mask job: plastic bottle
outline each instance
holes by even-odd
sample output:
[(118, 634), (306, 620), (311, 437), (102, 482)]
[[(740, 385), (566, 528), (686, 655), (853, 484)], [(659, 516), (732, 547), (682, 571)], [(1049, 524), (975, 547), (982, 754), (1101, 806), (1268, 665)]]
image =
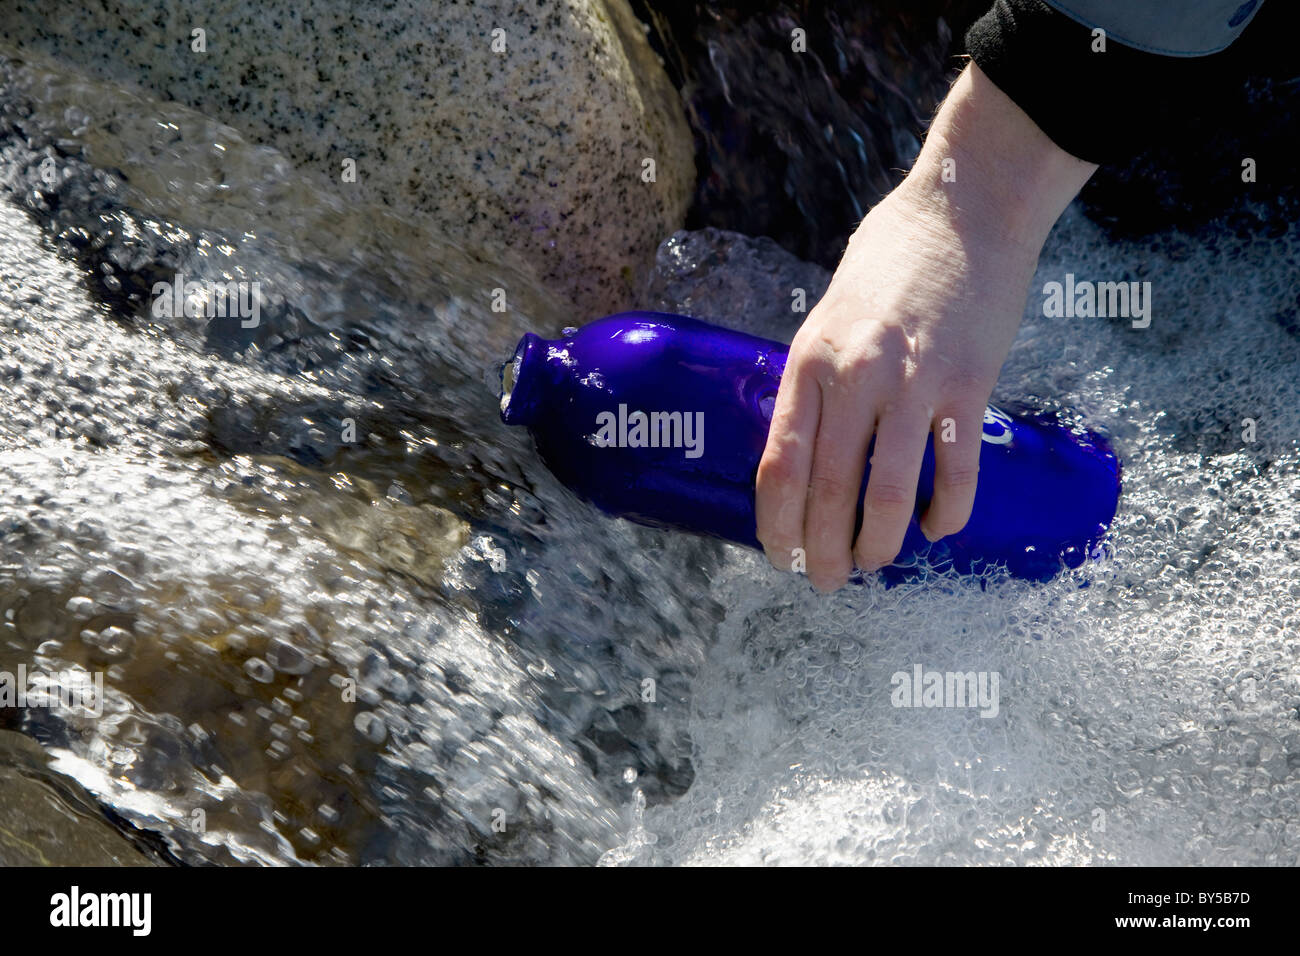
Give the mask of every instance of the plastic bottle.
[[(565, 485), (606, 512), (644, 524), (708, 534), (755, 548), (754, 482), (788, 350), (782, 344), (674, 314), (627, 312), (602, 318), (553, 342), (527, 333), (502, 373), (502, 418), (507, 424), (528, 426), (544, 462)], [(971, 518), (961, 531), (930, 545), (916, 523), (933, 493), (933, 436), (928, 443), (918, 485), (917, 505), (898, 560), (884, 572), (895, 580), (920, 564), (978, 574), (1000, 565), (1015, 576), (1043, 581), (1095, 555), (1117, 507), (1121, 465), (1102, 435), (1084, 429), (1069, 429), (1045, 417), (1010, 415), (989, 406), (984, 419), (978, 487)]]

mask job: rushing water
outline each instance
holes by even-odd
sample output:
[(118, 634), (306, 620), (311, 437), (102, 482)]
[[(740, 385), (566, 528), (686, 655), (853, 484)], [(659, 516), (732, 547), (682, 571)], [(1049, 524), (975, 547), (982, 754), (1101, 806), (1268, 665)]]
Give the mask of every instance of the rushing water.
[[(683, 800), (647, 811), (633, 856), (676, 862), (963, 862), (1295, 863), (1300, 836), (1295, 814), (1300, 760), (1300, 695), (1296, 671), (1300, 589), (1300, 478), (1297, 474), (1300, 392), (1294, 372), (1300, 341), (1283, 317), (1295, 299), (1296, 236), (1221, 239), (1213, 248), (1174, 234), (1134, 245), (1114, 244), (1073, 208), (1056, 229), (1040, 263), (1037, 286), (1065, 275), (1122, 277), (1127, 270), (1153, 280), (1154, 320), (1144, 331), (1122, 320), (1045, 319), (1036, 293), (996, 394), (1050, 406), (1064, 403), (1111, 429), (1125, 464), (1125, 492), (1112, 534), (1113, 560), (1046, 586), (933, 579), (888, 592), (874, 583), (827, 600), (798, 585), (774, 582), (754, 558), (735, 556), (711, 582), (728, 611), (692, 690), (695, 783)], [(1001, 713), (987, 720), (970, 711), (893, 708), (891, 677), (920, 663), (928, 670), (994, 672), (1001, 676)], [(1256, 421), (1255, 442), (1242, 441), (1246, 418)], [(640, 838), (657, 835), (656, 857)], [(713, 307), (726, 300), (695, 292)]]
[(649, 37), (662, 51), (667, 68), (680, 89), (697, 141), (698, 190), (687, 225), (720, 227), (773, 238), (791, 252), (829, 267), (839, 260), (846, 239), (866, 211), (895, 186), (921, 147), (918, 134), (944, 93), (964, 29), (989, 5), (981, 0), (753, 0), (631, 0), (650, 25)]
[[(574, 318), (521, 275), (476, 259), (407, 222), (356, 206), (208, 118), (59, 71), (0, 61), (0, 132), (0, 666), (102, 671), (108, 698), (102, 716), (30, 707), (14, 721), (120, 820), (157, 835), (182, 862), (944, 862), (1295, 863), (1299, 846), (1300, 696), (1295, 671), (1300, 583), (1300, 391), (1294, 323), (1297, 235), (1221, 231), (1213, 241), (1171, 233), (1117, 243), (1073, 207), (1048, 241), (1036, 284), (1076, 276), (1152, 281), (1153, 322), (1045, 318), (1036, 292), (996, 395), (1081, 413), (1110, 430), (1125, 461), (1125, 490), (1107, 562), (1046, 585), (929, 576), (888, 591), (872, 580), (826, 598), (741, 549), (608, 520), (572, 497), (541, 466), (524, 435), (498, 422), (494, 372), (525, 329), (553, 335)], [(766, 241), (706, 230), (669, 239), (645, 302), (789, 339), (791, 287), (819, 294), (827, 275)], [(267, 301), (259, 324), (153, 317), (151, 289), (175, 276), (259, 279)], [(891, 675), (917, 666), (1000, 675), (999, 714), (891, 706)], [(508, 312), (491, 309), (496, 288), (507, 289)]]

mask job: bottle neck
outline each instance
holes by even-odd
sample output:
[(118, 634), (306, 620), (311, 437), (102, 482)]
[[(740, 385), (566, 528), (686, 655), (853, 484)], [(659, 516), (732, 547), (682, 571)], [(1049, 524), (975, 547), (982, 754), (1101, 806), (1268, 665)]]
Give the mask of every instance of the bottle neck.
[(535, 422), (539, 416), (544, 397), (544, 390), (542, 386), (543, 370), (546, 363), (547, 341), (532, 333), (526, 333), (520, 341), (512, 358), (503, 365), (501, 372), (501, 415), (504, 422), (511, 425), (529, 425)]

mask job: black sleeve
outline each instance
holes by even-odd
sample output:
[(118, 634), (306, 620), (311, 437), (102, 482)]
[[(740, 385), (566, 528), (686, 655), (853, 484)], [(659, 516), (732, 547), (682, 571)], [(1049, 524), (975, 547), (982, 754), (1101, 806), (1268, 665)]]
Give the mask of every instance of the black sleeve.
[(1178, 121), (1184, 109), (1194, 103), (1203, 84), (1232, 79), (1233, 61), (1226, 52), (1197, 57), (1175, 57), (1140, 51), (1107, 37), (1105, 52), (1094, 52), (1092, 30), (1037, 0), (999, 0), (966, 33), (966, 51), (985, 74), (1030, 116), (1058, 146), (1081, 159), (1100, 164), (1129, 158)]

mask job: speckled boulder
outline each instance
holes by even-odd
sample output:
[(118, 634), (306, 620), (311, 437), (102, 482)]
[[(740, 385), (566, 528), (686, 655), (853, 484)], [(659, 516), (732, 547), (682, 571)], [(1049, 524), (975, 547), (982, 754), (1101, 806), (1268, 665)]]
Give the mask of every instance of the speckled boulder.
[[(692, 144), (680, 102), (626, 0), (568, 0), (526, 5), (509, 0), (444, 0), (354, 4), (333, 0), (265, 0), (261, 3), (197, 0), (180, 5), (162, 0), (85, 5), (65, 0), (0, 0), (0, 39), (194, 107), (281, 151), (303, 169), (334, 182), (342, 195), (386, 205), (427, 222), (490, 259), (512, 251), (583, 314), (633, 306), (636, 286), (650, 268), (658, 242), (682, 224), (693, 186)], [(355, 182), (345, 175), (346, 160), (355, 161)], [(650, 183), (646, 160), (655, 161)]]

